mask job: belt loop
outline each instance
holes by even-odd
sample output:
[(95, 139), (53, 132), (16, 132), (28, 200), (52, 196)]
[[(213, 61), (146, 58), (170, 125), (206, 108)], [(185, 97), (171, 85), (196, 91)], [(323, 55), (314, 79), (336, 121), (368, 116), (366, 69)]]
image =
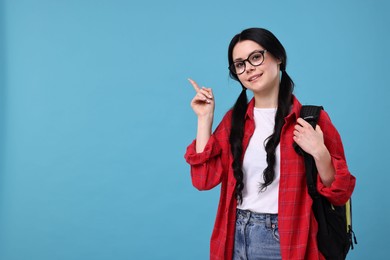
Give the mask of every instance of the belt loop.
[(271, 228), (271, 218), (270, 214), (266, 214), (266, 226), (267, 228)]
[(246, 226), (249, 222), (251, 218), (251, 212), (247, 210), (243, 211), (245, 216), (244, 218), (245, 224), (245, 228)]

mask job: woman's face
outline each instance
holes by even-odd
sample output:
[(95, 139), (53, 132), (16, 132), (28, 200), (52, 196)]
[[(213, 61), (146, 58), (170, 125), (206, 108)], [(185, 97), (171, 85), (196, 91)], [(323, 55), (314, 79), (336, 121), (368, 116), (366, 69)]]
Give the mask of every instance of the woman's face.
[[(281, 61), (275, 58), (271, 53), (265, 51), (264, 56), (264, 60), (261, 65), (255, 66), (247, 61), (245, 61), (245, 71), (241, 74), (237, 76), (241, 83), (248, 89), (253, 91), (255, 95), (259, 94), (263, 96), (266, 96), (270, 94), (277, 94), (279, 90), (280, 72), (280, 67)], [(240, 61), (246, 60), (253, 52), (266, 50), (262, 46), (253, 41), (249, 40), (245, 40), (237, 43), (233, 49), (232, 55), (233, 59), (233, 62)]]

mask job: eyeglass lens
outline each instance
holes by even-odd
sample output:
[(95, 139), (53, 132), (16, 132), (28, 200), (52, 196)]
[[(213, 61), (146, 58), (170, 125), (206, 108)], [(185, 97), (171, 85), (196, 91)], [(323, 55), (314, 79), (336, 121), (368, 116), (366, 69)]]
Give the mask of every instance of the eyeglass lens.
[(245, 71), (246, 67), (246, 61), (247, 61), (253, 66), (257, 66), (261, 65), (264, 60), (264, 56), (263, 52), (262, 52), (258, 51), (260, 52), (255, 52), (250, 55), (246, 60), (234, 62), (232, 68), (234, 73), (237, 74), (241, 74)]

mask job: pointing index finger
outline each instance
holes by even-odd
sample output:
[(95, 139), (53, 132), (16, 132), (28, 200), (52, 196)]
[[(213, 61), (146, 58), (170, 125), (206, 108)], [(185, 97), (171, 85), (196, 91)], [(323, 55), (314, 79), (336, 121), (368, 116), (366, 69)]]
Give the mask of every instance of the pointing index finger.
[(189, 81), (197, 93), (198, 92), (200, 91), (200, 88), (197, 83), (193, 80), (189, 78), (188, 79)]

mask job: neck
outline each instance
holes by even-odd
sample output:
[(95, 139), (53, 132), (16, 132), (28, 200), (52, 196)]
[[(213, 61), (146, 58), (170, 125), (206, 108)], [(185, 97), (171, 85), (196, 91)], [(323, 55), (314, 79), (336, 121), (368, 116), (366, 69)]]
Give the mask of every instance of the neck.
[(275, 88), (273, 90), (266, 93), (262, 92), (258, 93), (254, 93), (255, 105), (256, 108), (277, 108), (278, 106), (278, 97), (279, 87)]

